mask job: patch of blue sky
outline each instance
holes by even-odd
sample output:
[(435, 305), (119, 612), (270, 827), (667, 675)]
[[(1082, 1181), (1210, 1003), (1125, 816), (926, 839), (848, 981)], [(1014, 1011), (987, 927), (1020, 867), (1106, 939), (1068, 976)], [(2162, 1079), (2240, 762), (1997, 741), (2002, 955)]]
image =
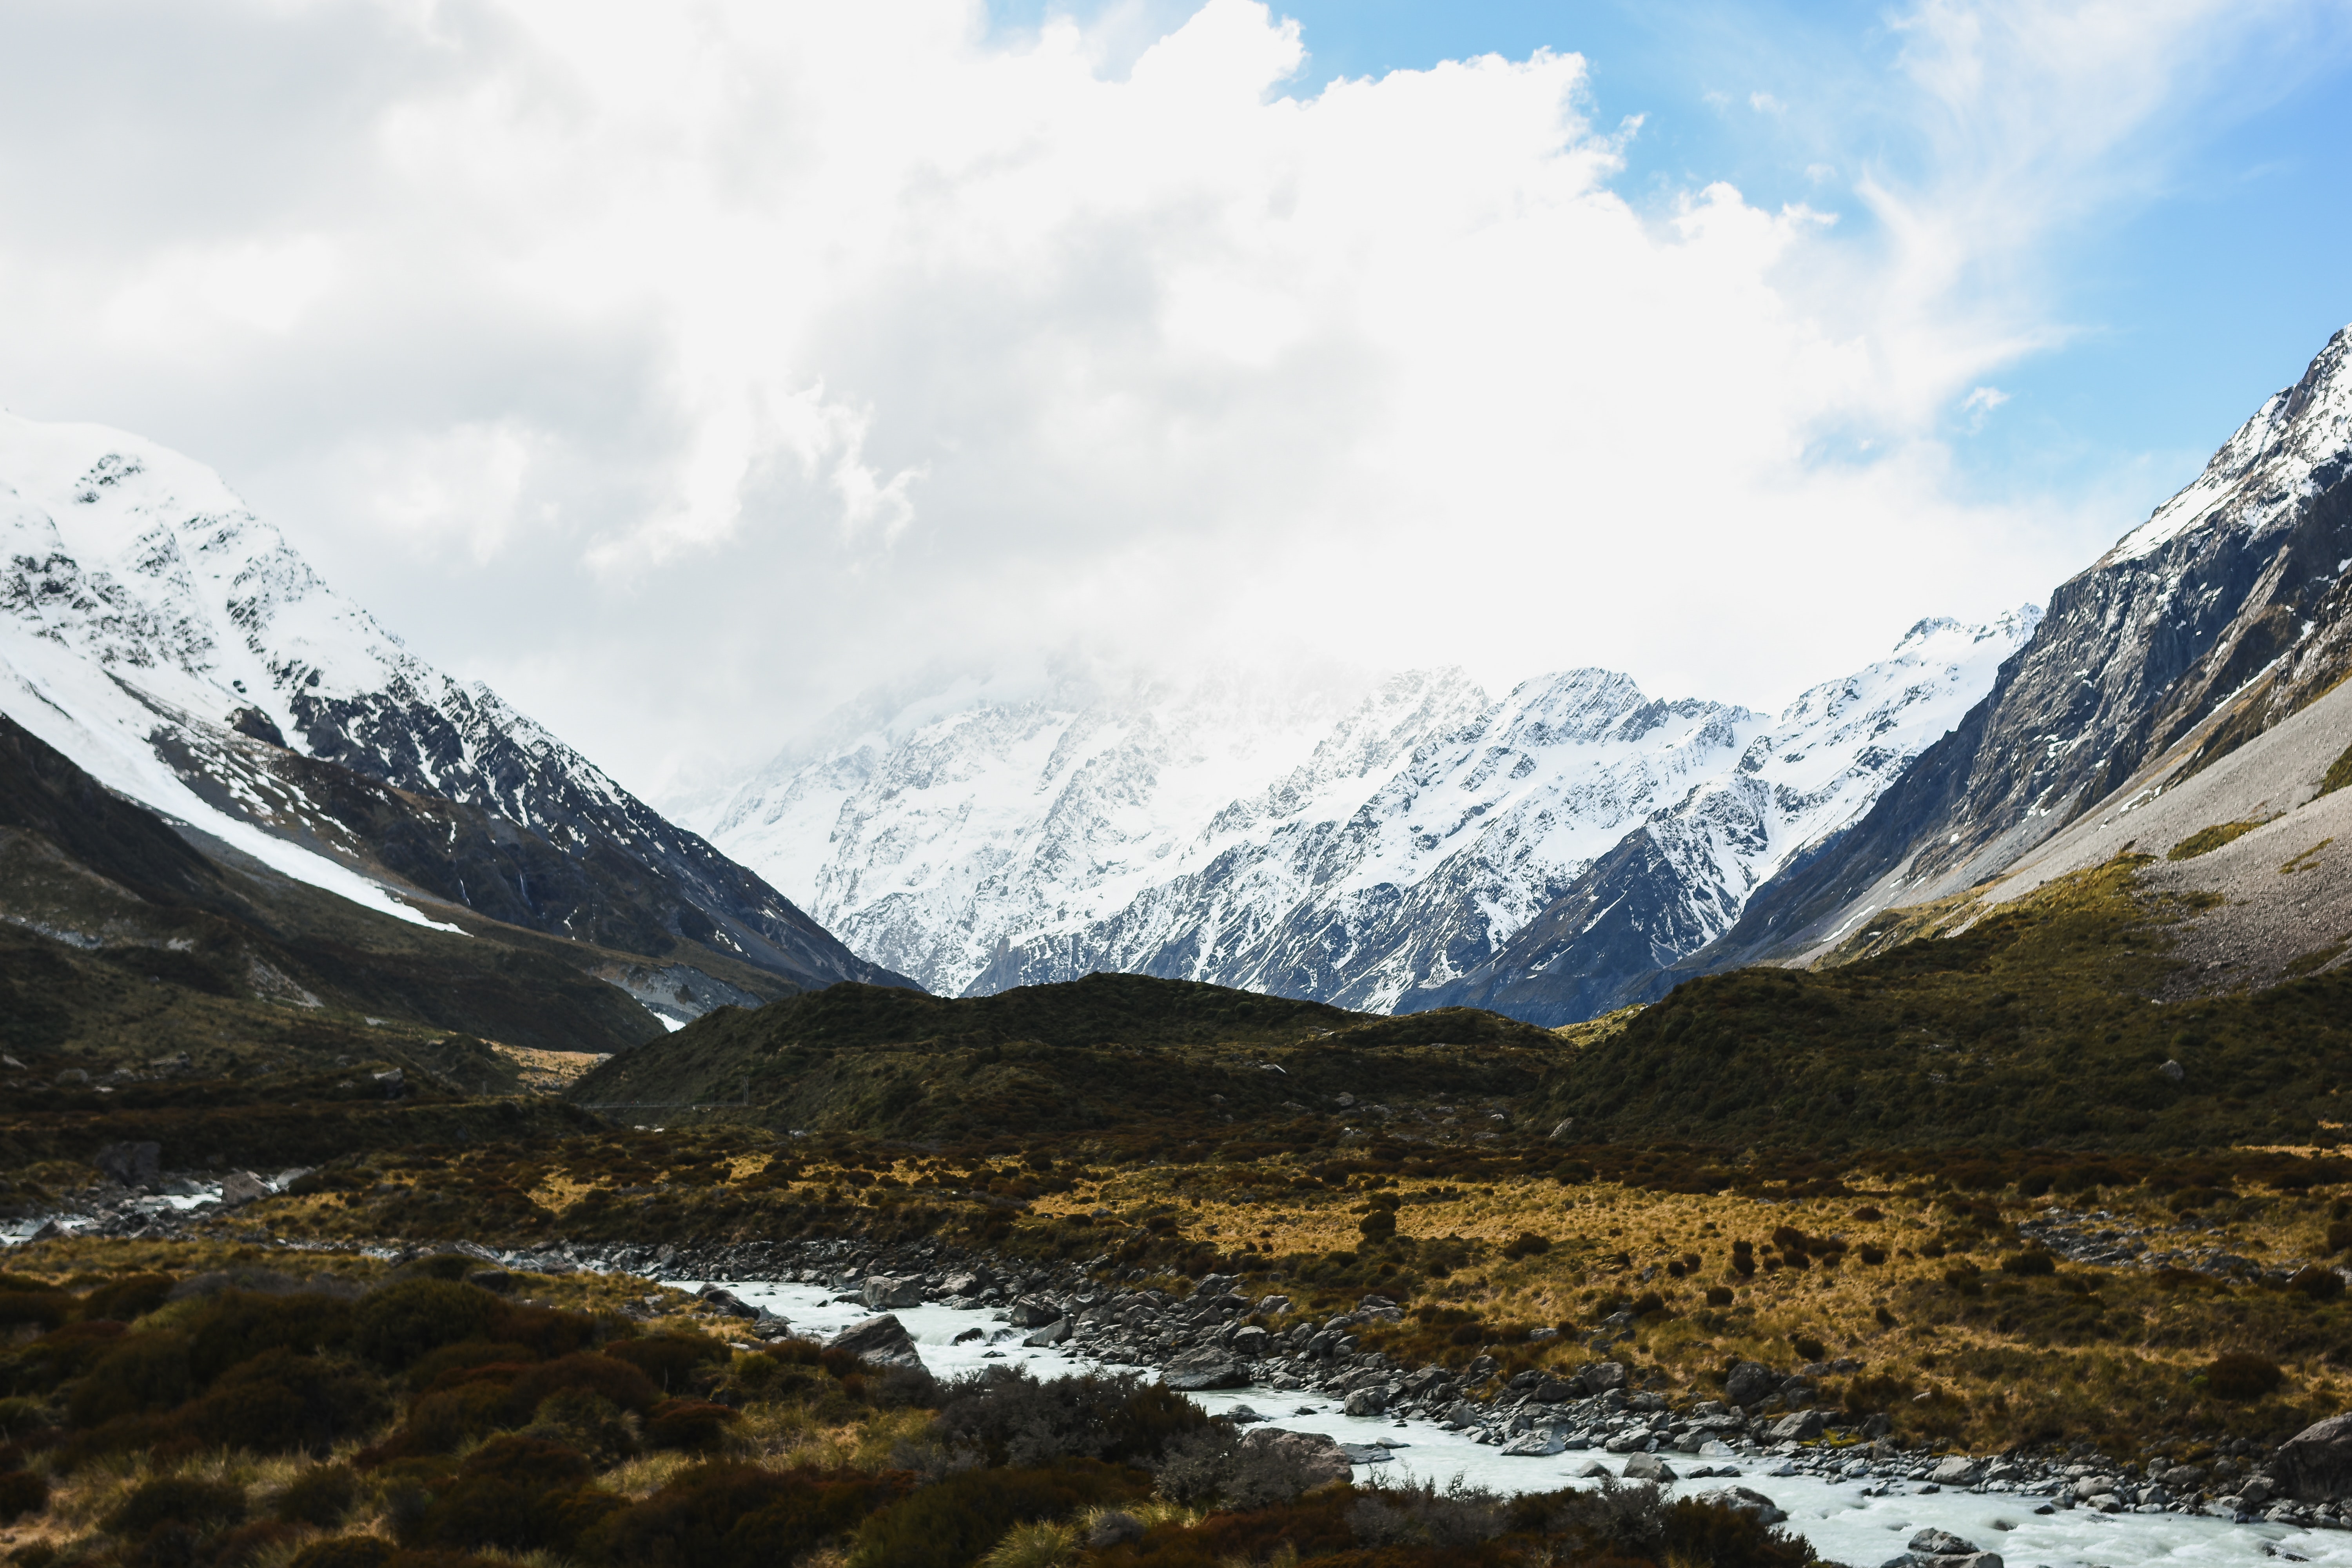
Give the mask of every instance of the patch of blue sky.
[[(2290, 382), (2352, 314), (2352, 5), (2324, 0), (2273, 9), (2170, 104), (2147, 119), (2072, 194), (2045, 188), (2025, 198), (2064, 205), (2005, 277), (1985, 282), (2022, 300), (2045, 341), (1987, 378), (1999, 395), (1957, 400), (1948, 417), (1956, 485), (1976, 500), (2100, 497), (2143, 512), (2185, 481), (2263, 396)], [(1725, 180), (1759, 206), (1801, 204), (1836, 215), (1835, 244), (1867, 248), (1886, 237), (1856, 186), (1865, 177), (1930, 194), (1956, 150), (1901, 71), (1907, 7), (1858, 0), (1731, 5), (1605, 0), (1282, 0), (1270, 8), (1298, 22), (1309, 58), (1287, 90), (1309, 98), (1331, 82), (1491, 53), (1519, 60), (1539, 48), (1582, 54), (1589, 67), (1587, 114), (1603, 132), (1638, 116), (1614, 189), (1640, 209), (1664, 215), (1686, 194)], [(1009, 35), (1058, 14), (1113, 29), (1135, 49), (1183, 22), (1195, 0), (989, 0), (992, 26)], [(1830, 434), (1821, 455), (1858, 456)]]

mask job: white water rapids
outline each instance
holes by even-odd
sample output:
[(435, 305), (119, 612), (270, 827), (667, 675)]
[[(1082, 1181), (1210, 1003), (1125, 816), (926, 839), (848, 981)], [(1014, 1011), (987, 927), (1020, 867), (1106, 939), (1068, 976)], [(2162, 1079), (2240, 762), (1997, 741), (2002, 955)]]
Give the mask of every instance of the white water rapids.
[[(1895, 1481), (1887, 1496), (1864, 1497), (1863, 1483), (1769, 1474), (1777, 1459), (1696, 1459), (1668, 1453), (1671, 1467), (1712, 1464), (1718, 1477), (1681, 1483), (1685, 1493), (1736, 1484), (1763, 1492), (1790, 1515), (1785, 1528), (1803, 1534), (1822, 1555), (1858, 1568), (1872, 1568), (1902, 1552), (1914, 1531), (1929, 1527), (1948, 1531), (2003, 1557), (2009, 1568), (2130, 1568), (2145, 1564), (2213, 1564), (2305, 1562), (2352, 1568), (2352, 1531), (2315, 1531), (2266, 1523), (2242, 1525), (2182, 1513), (2105, 1515), (2085, 1508), (2036, 1516), (2040, 1496), (1948, 1490), (1922, 1495), (1916, 1482)], [(1246, 1404), (1275, 1426), (1326, 1434), (1350, 1447), (1398, 1441), (1391, 1464), (1358, 1467), (1360, 1482), (1429, 1479), (1442, 1485), (1456, 1477), (1497, 1492), (1513, 1493), (1584, 1485), (1568, 1473), (1596, 1458), (1618, 1469), (1623, 1461), (1604, 1454), (1572, 1452), (1545, 1458), (1511, 1457), (1426, 1422), (1345, 1416), (1335, 1401), (1308, 1393), (1253, 1387), (1191, 1394), (1213, 1414)], [(896, 1310), (929, 1370), (943, 1377), (968, 1373), (994, 1362), (1014, 1364), (1041, 1378), (1101, 1369), (1098, 1364), (1064, 1348), (1030, 1350), (993, 1309), (962, 1310), (927, 1305)], [(875, 1314), (820, 1286), (730, 1280), (721, 1283), (748, 1303), (790, 1319), (795, 1332), (826, 1338)], [(679, 1279), (672, 1284), (692, 1290), (703, 1282)], [(1727, 1464), (1742, 1471), (1737, 1478), (1719, 1475)], [(973, 1328), (982, 1337), (955, 1342)]]

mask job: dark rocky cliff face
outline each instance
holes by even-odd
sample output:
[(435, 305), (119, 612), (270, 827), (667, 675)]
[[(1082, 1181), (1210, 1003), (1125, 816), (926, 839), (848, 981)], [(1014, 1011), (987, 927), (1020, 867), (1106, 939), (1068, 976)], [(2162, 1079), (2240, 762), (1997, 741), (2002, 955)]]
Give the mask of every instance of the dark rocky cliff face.
[(845, 980), (906, 985), (904, 978), (860, 959), (793, 904), (698, 837), (667, 822), (536, 726), (478, 689), (456, 718), (395, 683), (383, 692), (324, 701), (297, 697), (292, 704), (312, 758), (245, 745), (207, 745), (199, 734), (157, 737), (184, 780), (229, 810), (242, 791), (223, 787), (234, 777), (250, 787), (257, 772), (281, 782), (319, 847), (373, 864), (418, 889), (506, 922), (660, 959), (696, 944), (810, 988)]
[(1924, 901), (1995, 875), (2209, 721), (2220, 721), (2183, 766), (2193, 770), (2278, 723), (2352, 672), (2352, 327), (2333, 337), (2300, 382), (2272, 397), (2213, 458), (2201, 477), (2090, 568), (2059, 588), (2034, 637), (2004, 666), (1991, 693), (1841, 838), (1759, 891), (1737, 926), (1680, 968), (1696, 973), (1804, 950), (1880, 906)]

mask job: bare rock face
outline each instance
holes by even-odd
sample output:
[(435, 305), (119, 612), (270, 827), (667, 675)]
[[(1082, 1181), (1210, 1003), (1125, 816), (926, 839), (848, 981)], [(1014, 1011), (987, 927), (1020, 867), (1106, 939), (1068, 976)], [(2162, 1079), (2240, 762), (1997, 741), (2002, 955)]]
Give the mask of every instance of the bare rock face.
[(2278, 1479), (2287, 1495), (2299, 1501), (2316, 1502), (2336, 1500), (2352, 1494), (2352, 1412), (2324, 1419), (2292, 1437), (2278, 1449), (2269, 1470)]

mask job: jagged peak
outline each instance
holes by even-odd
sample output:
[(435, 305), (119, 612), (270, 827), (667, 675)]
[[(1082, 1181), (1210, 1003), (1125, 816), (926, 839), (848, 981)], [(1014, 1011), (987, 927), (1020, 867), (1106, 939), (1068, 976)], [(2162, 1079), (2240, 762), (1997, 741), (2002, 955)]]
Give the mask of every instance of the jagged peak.
[(2296, 383), (2275, 393), (2218, 449), (2196, 479), (2154, 510), (2147, 521), (2126, 535), (2094, 565), (2095, 570), (2141, 559), (2183, 536), (2209, 527), (2235, 525), (2255, 532), (2290, 520), (2304, 500), (2352, 468), (2352, 325), (2336, 331)]

